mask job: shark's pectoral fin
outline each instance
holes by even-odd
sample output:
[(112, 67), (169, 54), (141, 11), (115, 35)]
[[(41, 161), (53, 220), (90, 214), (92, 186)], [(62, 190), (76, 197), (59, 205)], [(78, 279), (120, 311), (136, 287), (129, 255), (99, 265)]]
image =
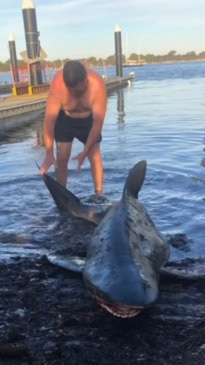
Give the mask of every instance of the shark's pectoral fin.
[(192, 265), (194, 264), (188, 265), (190, 264), (180, 266), (180, 264), (179, 263), (178, 268), (176, 265), (172, 266), (168, 264), (166, 268), (166, 266), (161, 268), (160, 271), (160, 275), (162, 280), (165, 281), (169, 281), (171, 280), (183, 282), (183, 281), (188, 282), (200, 281), (205, 279), (205, 272), (204, 265), (198, 265)]
[(52, 264), (60, 267), (70, 271), (75, 272), (81, 273), (83, 271), (85, 264), (85, 259), (75, 256), (69, 256), (54, 254), (50, 253), (52, 254), (48, 254), (47, 257), (48, 261)]

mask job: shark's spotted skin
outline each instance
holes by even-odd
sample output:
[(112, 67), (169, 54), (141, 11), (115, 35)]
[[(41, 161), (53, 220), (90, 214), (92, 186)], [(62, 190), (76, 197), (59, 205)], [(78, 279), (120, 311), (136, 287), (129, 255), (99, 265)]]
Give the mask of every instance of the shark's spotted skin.
[[(160, 268), (167, 262), (169, 255), (169, 247), (164, 238), (158, 231), (147, 212), (144, 206), (136, 199), (141, 185), (136, 182), (136, 186), (133, 182), (143, 170), (141, 166), (145, 166), (145, 162), (143, 161), (136, 165), (129, 175), (120, 201), (114, 206), (109, 211), (95, 230), (88, 248), (87, 256), (83, 275), (86, 285), (92, 296), (96, 298), (101, 305), (115, 315), (126, 317), (130, 317), (137, 314), (144, 307), (154, 302), (158, 298), (159, 276)], [(142, 183), (143, 181), (141, 174), (139, 178)]]
[(78, 271), (82, 271), (85, 284), (91, 296), (106, 310), (116, 316), (127, 318), (135, 316), (145, 307), (151, 304), (158, 298), (159, 288), (159, 273), (162, 266), (167, 262), (169, 255), (169, 247), (165, 239), (158, 231), (145, 208), (138, 200), (138, 195), (144, 181), (146, 172), (146, 161), (139, 161), (130, 172), (126, 180), (120, 201), (112, 204), (107, 202), (101, 206), (98, 204), (94, 205), (84, 204), (73, 194), (58, 183), (48, 175), (44, 175), (44, 180), (56, 203), (60, 210), (68, 212), (73, 216), (85, 219), (92, 222), (97, 225), (87, 248), (87, 254), (85, 262), (75, 259), (66, 257), (60, 257), (53, 255), (48, 256), (51, 262), (65, 268)]

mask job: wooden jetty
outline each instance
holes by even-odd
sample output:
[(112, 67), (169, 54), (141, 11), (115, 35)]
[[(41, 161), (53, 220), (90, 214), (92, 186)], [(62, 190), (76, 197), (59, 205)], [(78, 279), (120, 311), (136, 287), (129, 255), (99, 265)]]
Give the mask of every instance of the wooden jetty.
[(12, 84), (0, 84), (0, 95), (7, 94), (11, 94), (12, 92)]
[[(42, 117), (43, 118), (47, 96), (47, 91), (45, 93), (45, 85), (36, 87), (34, 90), (21, 95), (12, 96), (4, 97), (0, 97), (0, 133), (2, 133), (22, 127)], [(124, 87), (128, 85), (134, 78), (134, 73), (124, 77), (117, 77), (106, 79), (104, 79), (106, 86), (108, 94), (116, 89)], [(49, 85), (47, 85), (47, 90), (48, 90)]]

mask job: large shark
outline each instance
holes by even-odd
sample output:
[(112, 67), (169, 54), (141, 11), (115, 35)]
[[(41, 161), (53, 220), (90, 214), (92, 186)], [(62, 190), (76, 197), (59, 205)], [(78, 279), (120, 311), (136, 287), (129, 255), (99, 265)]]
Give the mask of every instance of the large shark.
[(150, 305), (157, 300), (159, 292), (159, 284), (160, 270), (168, 260), (169, 256), (169, 246), (166, 240), (158, 230), (149, 215), (146, 209), (138, 199), (138, 195), (145, 179), (147, 162), (144, 160), (137, 163), (131, 170), (126, 180), (121, 198), (118, 202), (92, 205), (84, 204), (72, 193), (47, 174), (43, 174), (44, 181), (60, 211), (67, 212), (73, 216), (82, 218), (92, 222), (97, 226), (94, 230), (90, 241), (87, 248), (87, 255), (85, 260), (78, 261), (76, 258), (61, 257), (54, 254), (47, 255), (50, 262), (71, 270), (82, 271), (84, 282), (91, 296), (105, 309), (112, 314), (123, 318), (127, 318), (135, 316), (144, 308)]

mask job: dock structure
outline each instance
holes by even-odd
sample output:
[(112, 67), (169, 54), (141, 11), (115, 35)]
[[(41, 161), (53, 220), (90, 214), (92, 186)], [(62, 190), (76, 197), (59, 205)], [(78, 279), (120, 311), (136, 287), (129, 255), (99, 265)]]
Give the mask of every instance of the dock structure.
[(0, 84), (0, 98), (1, 96), (2, 95), (7, 94), (11, 94), (12, 92), (12, 84), (8, 84), (7, 83), (3, 84)]
[[(23, 0), (23, 4), (22, 8), (26, 45), (26, 50), (20, 53), (28, 67), (29, 80), (25, 83), (23, 82), (19, 82), (19, 78), (17, 74), (17, 69), (18, 65), (17, 61), (14, 38), (11, 35), (9, 39), (11, 68), (12, 74), (12, 85), (0, 85), (0, 134), (3, 134), (8, 131), (15, 130), (28, 124), (41, 117), (45, 112), (45, 107), (50, 84), (46, 83), (43, 83), (40, 61), (46, 58), (47, 54), (41, 49), (39, 36), (40, 34), (37, 27), (36, 10), (33, 0)], [(126, 86), (133, 80), (135, 75), (132, 73), (127, 76), (123, 76), (122, 61), (121, 30), (117, 25), (115, 31), (115, 51), (116, 77), (112, 78), (104, 78), (104, 80), (107, 90), (108, 95), (115, 90)], [(11, 96), (6, 95), (7, 91), (9, 94), (9, 88), (11, 88)], [(2, 93), (6, 92), (3, 96)]]
[(43, 115), (45, 107), (46, 99), (46, 95), (45, 93), (39, 94), (35, 96), (30, 96), (26, 94), (17, 97), (13, 96), (4, 98), (0, 98), (0, 134), (11, 130), (15, 130), (28, 124), (29, 124)]
[[(16, 96), (0, 97), (0, 133), (4, 133), (10, 130), (15, 130), (20, 127), (22, 127), (42, 117), (43, 119), (47, 97), (47, 92), (43, 92), (32, 95), (26, 94)], [(110, 92), (111, 92), (117, 89), (122, 88), (128, 85), (134, 78), (134, 73), (124, 77), (117, 77), (106, 79), (104, 80), (107, 90), (108, 96)]]
[[(19, 78), (14, 77), (17, 72), (17, 60), (14, 39), (12, 35), (9, 40), (10, 42), (10, 55), (12, 67), (12, 85), (0, 85), (0, 135), (12, 130), (15, 130), (28, 124), (29, 124), (35, 120), (43, 120), (48, 92), (50, 85), (49, 83), (43, 83), (40, 61), (47, 57), (46, 53), (41, 49), (39, 37), (40, 33), (37, 27), (36, 10), (33, 0), (23, 0), (23, 5), (22, 9), (26, 44), (26, 50), (20, 53), (28, 67), (29, 80), (26, 82), (19, 82)], [(135, 76), (133, 73), (123, 77), (122, 60), (121, 33), (119, 26), (116, 26), (115, 31), (115, 51), (116, 77), (110, 78), (103, 77), (106, 87), (108, 96), (113, 91), (124, 87), (131, 83)], [(13, 95), (8, 95), (9, 91)]]

